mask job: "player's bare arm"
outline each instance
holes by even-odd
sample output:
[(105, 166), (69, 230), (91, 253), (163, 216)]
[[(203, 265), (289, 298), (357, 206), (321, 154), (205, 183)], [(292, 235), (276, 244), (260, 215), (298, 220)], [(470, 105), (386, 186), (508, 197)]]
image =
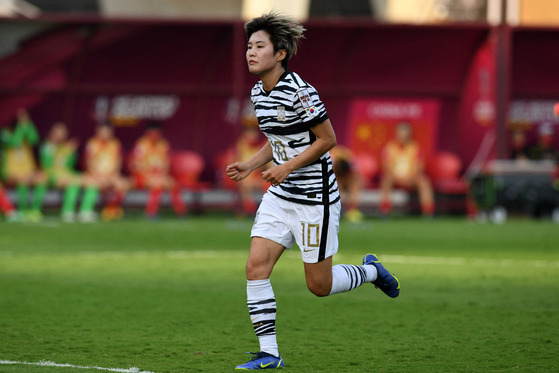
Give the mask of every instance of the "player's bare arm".
[(226, 170), (228, 177), (232, 180), (237, 182), (242, 180), (246, 178), (253, 171), (267, 164), (273, 159), (273, 155), (272, 148), (268, 141), (259, 151), (246, 162), (236, 162), (231, 164), (227, 166)]
[(328, 119), (312, 127), (311, 130), (316, 137), (316, 139), (313, 144), (299, 155), (280, 165), (276, 165), (268, 170), (264, 171), (262, 175), (263, 179), (275, 185), (281, 184), (292, 172), (313, 162), (318, 159), (335, 146), (337, 142), (335, 133), (329, 119)]

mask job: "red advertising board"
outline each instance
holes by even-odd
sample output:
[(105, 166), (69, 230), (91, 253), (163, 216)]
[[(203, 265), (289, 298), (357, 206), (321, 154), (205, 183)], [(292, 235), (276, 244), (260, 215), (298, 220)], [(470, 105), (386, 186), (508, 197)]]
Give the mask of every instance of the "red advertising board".
[(435, 150), (436, 139), (439, 120), (440, 104), (437, 99), (393, 99), (372, 98), (368, 99), (358, 99), (353, 101), (350, 108), (350, 119), (347, 136), (349, 147), (357, 154), (365, 154), (372, 155), (379, 161), (384, 147), (389, 140), (393, 138), (396, 125), (402, 121), (409, 122), (413, 129), (414, 138), (419, 144), (424, 153), (427, 160)]

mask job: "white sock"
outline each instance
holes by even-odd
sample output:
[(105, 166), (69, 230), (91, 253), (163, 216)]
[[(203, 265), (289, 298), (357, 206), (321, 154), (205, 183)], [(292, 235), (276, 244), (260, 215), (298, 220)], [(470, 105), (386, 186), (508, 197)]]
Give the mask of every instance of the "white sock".
[(260, 344), (260, 351), (268, 353), (275, 356), (279, 356), (279, 353), (276, 338), (275, 319), (276, 321), (276, 305), (274, 293), (269, 279), (264, 280), (247, 280), (247, 304), (252, 323)]
[(341, 264), (332, 266), (332, 287), (330, 295), (349, 291), (361, 286), (363, 283), (375, 281), (377, 277), (377, 269), (372, 265), (351, 265)]

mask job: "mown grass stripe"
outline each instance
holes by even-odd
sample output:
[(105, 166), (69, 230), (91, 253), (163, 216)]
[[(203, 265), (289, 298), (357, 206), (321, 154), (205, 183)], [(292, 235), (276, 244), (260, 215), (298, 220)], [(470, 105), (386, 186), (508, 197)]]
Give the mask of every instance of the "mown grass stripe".
[(559, 262), (555, 261), (531, 260), (492, 259), (481, 259), (454, 257), (435, 257), (388, 255), (383, 255), (381, 260), (392, 263), (405, 264), (448, 265), (461, 266), (466, 265), (496, 267), (520, 267), (525, 266), (535, 268), (559, 268)]
[[(381, 255), (381, 260), (388, 263), (455, 266), (462, 266), (467, 265), (481, 267), (519, 267), (544, 268), (559, 268), (559, 261), (529, 260), (498, 259), (478, 258), (452, 257), (419, 256), (399, 255), (390, 255)], [(200, 259), (225, 257), (238, 259), (247, 257), (248, 251), (230, 250), (180, 250), (158, 251), (142, 251), (79, 251), (74, 254), (64, 253), (60, 255), (67, 256), (75, 256), (93, 259), (145, 258), (160, 256), (167, 257), (173, 259), (180, 259), (195, 258)], [(13, 258), (19, 255), (11, 251), (1, 251), (0, 257), (5, 258)], [(347, 256), (344, 254), (338, 254), (336, 259), (340, 260)], [(22, 254), (26, 256), (39, 256), (44, 254)], [(296, 247), (291, 252), (298, 254)], [(54, 256), (57, 254), (51, 254), (50, 256)]]

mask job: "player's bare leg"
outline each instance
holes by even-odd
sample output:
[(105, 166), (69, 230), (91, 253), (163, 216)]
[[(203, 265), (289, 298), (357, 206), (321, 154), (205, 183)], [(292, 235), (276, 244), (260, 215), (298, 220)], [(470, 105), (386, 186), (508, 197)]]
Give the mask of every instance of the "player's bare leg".
[(156, 219), (159, 209), (161, 197), (164, 189), (166, 189), (166, 181), (161, 175), (155, 174), (151, 175), (146, 175), (145, 179), (146, 181), (146, 186), (148, 190), (148, 196), (145, 209), (145, 216), (149, 219)]
[(332, 288), (332, 257), (329, 257), (322, 261), (317, 263), (304, 263), (306, 281), (308, 289), (316, 296), (322, 297), (330, 295)]
[(178, 182), (175, 181), (171, 176), (167, 176), (166, 179), (170, 195), (173, 208), (177, 216), (185, 216), (187, 212), (188, 208), (186, 202), (182, 200), (181, 191), (181, 187)]
[(417, 189), (422, 210), (422, 213), (427, 216), (431, 216), (434, 212), (434, 199), (432, 186), (430, 181), (426, 175), (423, 174), (418, 176), (417, 181)]
[(381, 179), (380, 185), (381, 197), (380, 208), (381, 214), (386, 215), (390, 214), (392, 208), (391, 204), (390, 195), (394, 185), (394, 180), (393, 176), (389, 173), (384, 173)]
[(248, 260), (246, 266), (246, 272), (247, 280), (264, 280), (269, 278), (273, 270), (273, 268), (285, 249), (283, 246), (271, 240), (259, 237), (252, 237)]

